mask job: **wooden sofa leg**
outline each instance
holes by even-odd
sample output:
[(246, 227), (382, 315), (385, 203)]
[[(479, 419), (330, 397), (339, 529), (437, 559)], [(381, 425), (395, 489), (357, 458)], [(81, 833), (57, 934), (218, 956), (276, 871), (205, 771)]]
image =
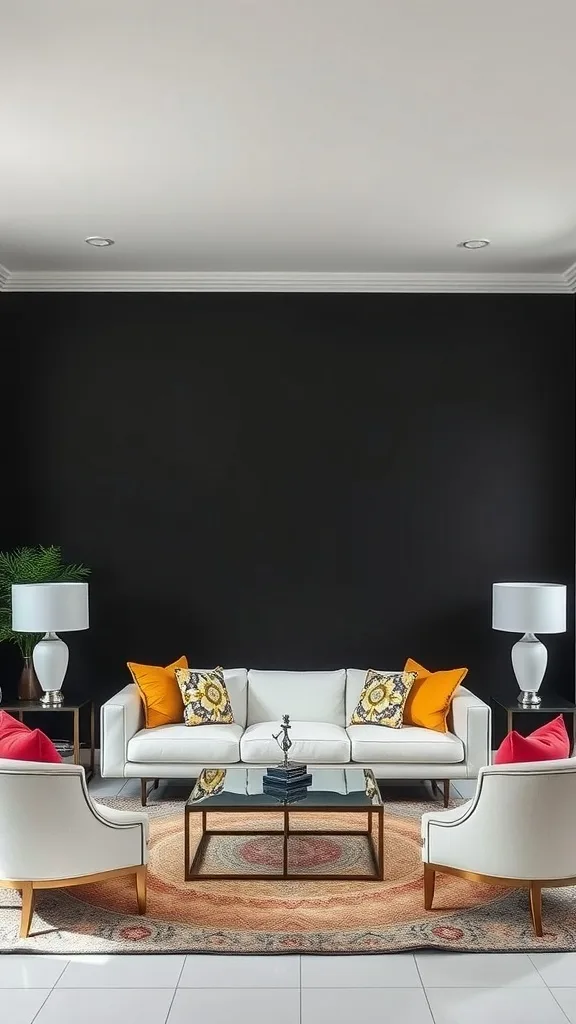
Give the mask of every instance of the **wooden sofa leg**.
[(159, 786), (159, 782), (160, 780), (158, 778), (154, 780), (153, 790), (157, 789)]
[(148, 780), (142, 777), (141, 782), (141, 805), (144, 807), (147, 803), (147, 784)]
[(446, 809), (449, 805), (450, 797), (450, 780), (443, 780), (443, 794), (444, 806)]
[(137, 869), (135, 877), (136, 877), (136, 885), (138, 909), (138, 913), (142, 915), (146, 913), (147, 885), (147, 869), (145, 864)]
[(533, 881), (530, 885), (529, 893), (530, 907), (533, 926), (536, 937), (543, 937), (542, 914), (542, 887)]
[(20, 938), (28, 938), (34, 909), (34, 891), (32, 882), (27, 882), (22, 884), (22, 888), (21, 892), (22, 900), (20, 931)]
[(435, 884), (435, 871), (428, 863), (424, 863), (424, 902), (426, 911), (431, 910), (434, 896)]

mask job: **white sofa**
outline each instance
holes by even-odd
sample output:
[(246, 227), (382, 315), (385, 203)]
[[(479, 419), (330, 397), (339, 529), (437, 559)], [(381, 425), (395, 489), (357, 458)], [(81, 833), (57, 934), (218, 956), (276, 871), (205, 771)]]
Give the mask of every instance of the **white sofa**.
[[(372, 768), (377, 778), (446, 780), (477, 777), (479, 769), (490, 762), (491, 715), (489, 706), (461, 685), (453, 698), (448, 734), (408, 725), (400, 729), (349, 724), (364, 685), (366, 669), (300, 672), (230, 669), (223, 672), (234, 714), (234, 724), (187, 727), (185, 723), (145, 729), (142, 704), (136, 684), (129, 684), (101, 707), (101, 776), (146, 779), (196, 777), (203, 767), (242, 765), (265, 766), (277, 763), (282, 756), (271, 734), (278, 731), (282, 714), (289, 714), (292, 724), (290, 757), (311, 766), (334, 767), (349, 764)], [(445, 785), (445, 803), (449, 786)], [(143, 803), (146, 790), (143, 780)]]

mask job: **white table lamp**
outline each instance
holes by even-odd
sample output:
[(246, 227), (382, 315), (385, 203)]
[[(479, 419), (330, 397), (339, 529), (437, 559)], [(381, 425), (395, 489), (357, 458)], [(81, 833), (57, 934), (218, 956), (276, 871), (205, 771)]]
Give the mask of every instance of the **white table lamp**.
[(536, 637), (536, 633), (560, 633), (566, 631), (566, 586), (560, 584), (538, 583), (494, 583), (493, 588), (493, 615), (492, 624), (494, 629), (525, 634), (513, 645), (511, 655), (513, 668), (520, 688), (519, 703), (525, 706), (540, 705), (541, 699), (538, 692), (546, 670), (548, 654), (546, 647)]
[(40, 699), (43, 704), (59, 704), (63, 703), (62, 685), (68, 665), (69, 653), (67, 646), (56, 633), (88, 629), (89, 622), (88, 584), (81, 582), (63, 582), (39, 584), (12, 584), (12, 629), (18, 632), (45, 634), (34, 648), (32, 657), (35, 670), (44, 694)]

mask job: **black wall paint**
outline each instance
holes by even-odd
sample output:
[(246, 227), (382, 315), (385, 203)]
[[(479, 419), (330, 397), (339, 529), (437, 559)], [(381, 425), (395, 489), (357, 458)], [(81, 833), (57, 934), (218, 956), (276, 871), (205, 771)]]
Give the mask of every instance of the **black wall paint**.
[[(490, 630), (491, 583), (499, 579), (546, 579), (573, 584), (574, 567), (574, 305), (570, 296), (349, 295), (7, 294), (1, 301), (15, 321), (10, 338), (23, 357), (19, 392), (18, 461), (25, 471), (18, 499), (20, 542), (61, 543), (67, 558), (91, 564), (91, 630), (70, 637), (72, 676), (83, 690), (103, 700), (127, 681), (126, 659), (163, 664), (186, 652), (192, 664), (304, 668), (348, 666), (401, 667), (408, 654), (433, 667), (470, 666), (469, 687), (486, 696), (512, 679), (508, 653), (514, 637)], [(549, 638), (549, 683), (569, 697), (574, 691), (573, 634)]]

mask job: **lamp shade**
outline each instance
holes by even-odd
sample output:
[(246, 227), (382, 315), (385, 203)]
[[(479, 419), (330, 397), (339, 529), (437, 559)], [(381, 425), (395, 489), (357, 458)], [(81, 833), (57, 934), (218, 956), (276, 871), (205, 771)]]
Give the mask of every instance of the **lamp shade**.
[(76, 631), (87, 629), (89, 625), (88, 584), (81, 582), (63, 582), (39, 584), (12, 584), (12, 629), (18, 632), (35, 633)]
[(494, 583), (493, 594), (492, 624), (494, 629), (519, 633), (560, 633), (566, 631), (566, 586), (560, 584), (538, 583)]

